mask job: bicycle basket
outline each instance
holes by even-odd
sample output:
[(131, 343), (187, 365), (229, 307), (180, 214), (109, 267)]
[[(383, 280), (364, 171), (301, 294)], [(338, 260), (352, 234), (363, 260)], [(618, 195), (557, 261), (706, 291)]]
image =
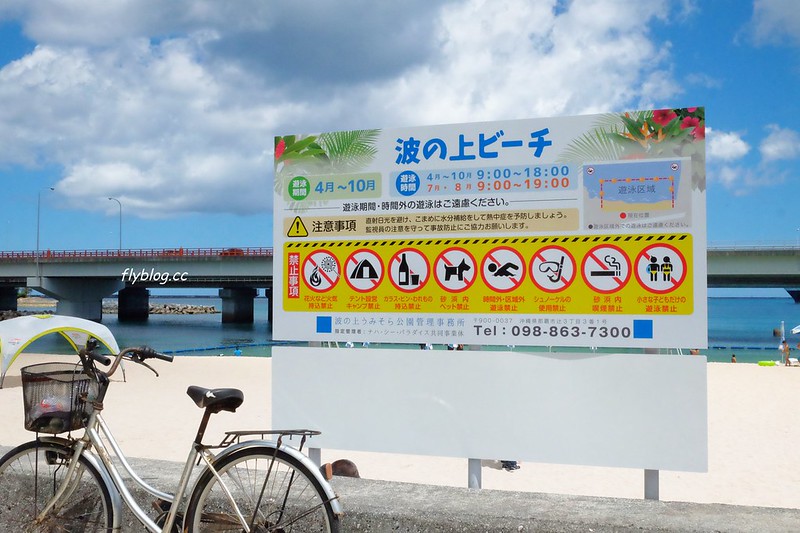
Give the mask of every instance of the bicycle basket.
[[(55, 434), (84, 428), (92, 409), (91, 400), (102, 397), (100, 386), (85, 373), (82, 368), (70, 363), (42, 363), (23, 367), (21, 372), (25, 420), (24, 424), (25, 430)], [(82, 393), (87, 393), (88, 401), (82, 401), (80, 397)]]

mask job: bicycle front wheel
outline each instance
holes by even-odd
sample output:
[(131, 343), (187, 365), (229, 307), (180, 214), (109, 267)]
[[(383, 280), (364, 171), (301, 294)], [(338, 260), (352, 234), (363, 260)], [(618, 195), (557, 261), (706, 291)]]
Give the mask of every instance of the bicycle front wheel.
[(42, 521), (36, 522), (37, 517), (65, 480), (72, 454), (71, 447), (53, 442), (30, 441), (13, 449), (0, 460), (0, 530), (19, 532), (106, 532), (111, 530), (113, 521), (113, 510), (110, 495), (100, 474), (88, 460), (81, 455), (74, 475), (68, 481), (67, 492)]
[(202, 474), (192, 494), (186, 515), (186, 525), (189, 532), (222, 531), (243, 531), (242, 520), (248, 524), (251, 532), (339, 533), (339, 522), (320, 483), (302, 463), (287, 453), (267, 446), (249, 449), (243, 449), (223, 458), (214, 465), (223, 483), (208, 469)]

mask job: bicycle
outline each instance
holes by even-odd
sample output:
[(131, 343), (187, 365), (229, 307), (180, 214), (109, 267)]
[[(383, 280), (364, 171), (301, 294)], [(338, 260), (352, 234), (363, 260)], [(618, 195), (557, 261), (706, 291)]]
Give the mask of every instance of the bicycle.
[[(217, 446), (201, 443), (211, 415), (223, 411), (234, 412), (244, 400), (242, 391), (230, 388), (208, 389), (190, 385), (186, 394), (205, 411), (173, 496), (148, 485), (132, 468), (101, 414), (110, 379), (123, 360), (143, 365), (158, 374), (145, 360), (172, 361), (172, 357), (145, 347), (126, 348), (116, 355), (107, 373), (98, 369), (95, 363), (111, 364), (111, 358), (96, 353), (97, 343), (91, 338), (79, 352), (80, 364), (43, 363), (22, 368), (26, 429), (37, 432), (36, 438), (13, 449), (0, 459), (0, 523), (12, 527), (14, 531), (66, 531), (97, 532), (120, 531), (124, 504), (149, 532), (203, 531), (288, 532), (339, 532), (341, 505), (325, 477), (301, 449), (308, 438), (320, 432), (310, 430), (228, 431)], [(156, 518), (152, 518), (135, 500), (114, 461), (114, 457), (131, 480), (155, 498)], [(299, 436), (301, 444), (296, 449), (283, 441)], [(84, 430), (80, 438), (72, 438), (72, 431)], [(187, 492), (192, 475), (197, 475), (192, 489)], [(203, 465), (198, 474), (195, 465)]]

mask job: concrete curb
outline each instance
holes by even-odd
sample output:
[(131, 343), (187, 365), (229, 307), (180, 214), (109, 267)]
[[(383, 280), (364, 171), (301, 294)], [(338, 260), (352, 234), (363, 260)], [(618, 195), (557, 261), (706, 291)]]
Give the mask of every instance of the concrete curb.
[[(396, 533), (424, 532), (428, 533), (541, 532), (685, 532), (787, 532), (800, 530), (800, 509), (791, 509), (591, 497), (459, 488), (336, 477), (331, 482), (341, 501), (345, 514), (342, 518), (341, 532)], [(176, 484), (182, 465), (174, 462), (132, 459), (131, 463), (144, 480), (170, 493)], [(142, 527), (126, 509), (122, 531), (142, 531)], [(137, 488), (130, 487), (141, 507), (149, 509), (153, 498)], [(0, 446), (0, 455), (10, 448)]]

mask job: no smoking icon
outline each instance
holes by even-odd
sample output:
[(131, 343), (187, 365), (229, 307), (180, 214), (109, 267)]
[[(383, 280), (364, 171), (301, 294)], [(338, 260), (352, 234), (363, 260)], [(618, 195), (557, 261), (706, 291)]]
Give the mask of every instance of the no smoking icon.
[(337, 258), (331, 253), (325, 250), (318, 250), (313, 252), (304, 260), (302, 269), (304, 281), (310, 289), (316, 292), (326, 292), (332, 289), (337, 283), (339, 279), (341, 270)]
[(648, 246), (637, 257), (635, 263), (637, 280), (647, 291), (659, 294), (668, 293), (678, 288), (686, 278), (687, 268), (685, 257), (678, 249), (668, 244), (661, 243)]
[(508, 292), (513, 290), (520, 286), (525, 276), (524, 260), (520, 254), (515, 250), (505, 246), (492, 249), (483, 259), (481, 267), (481, 273), (484, 281), (488, 287), (497, 292)]
[(434, 265), (435, 278), (440, 287), (446, 291), (454, 293), (462, 292), (470, 287), (474, 282), (477, 276), (475, 271), (476, 267), (476, 262), (473, 256), (466, 249), (455, 247), (444, 250), (437, 258)]
[(575, 260), (568, 250), (559, 246), (547, 246), (538, 250), (531, 260), (531, 277), (535, 285), (543, 291), (552, 293), (562, 291), (571, 285), (576, 276), (576, 265)]
[(611, 293), (616, 292), (623, 288), (629, 280), (631, 272), (629, 259), (622, 249), (613, 245), (601, 245), (593, 248), (584, 257), (582, 265), (582, 272), (584, 280), (589, 287), (600, 293)]

